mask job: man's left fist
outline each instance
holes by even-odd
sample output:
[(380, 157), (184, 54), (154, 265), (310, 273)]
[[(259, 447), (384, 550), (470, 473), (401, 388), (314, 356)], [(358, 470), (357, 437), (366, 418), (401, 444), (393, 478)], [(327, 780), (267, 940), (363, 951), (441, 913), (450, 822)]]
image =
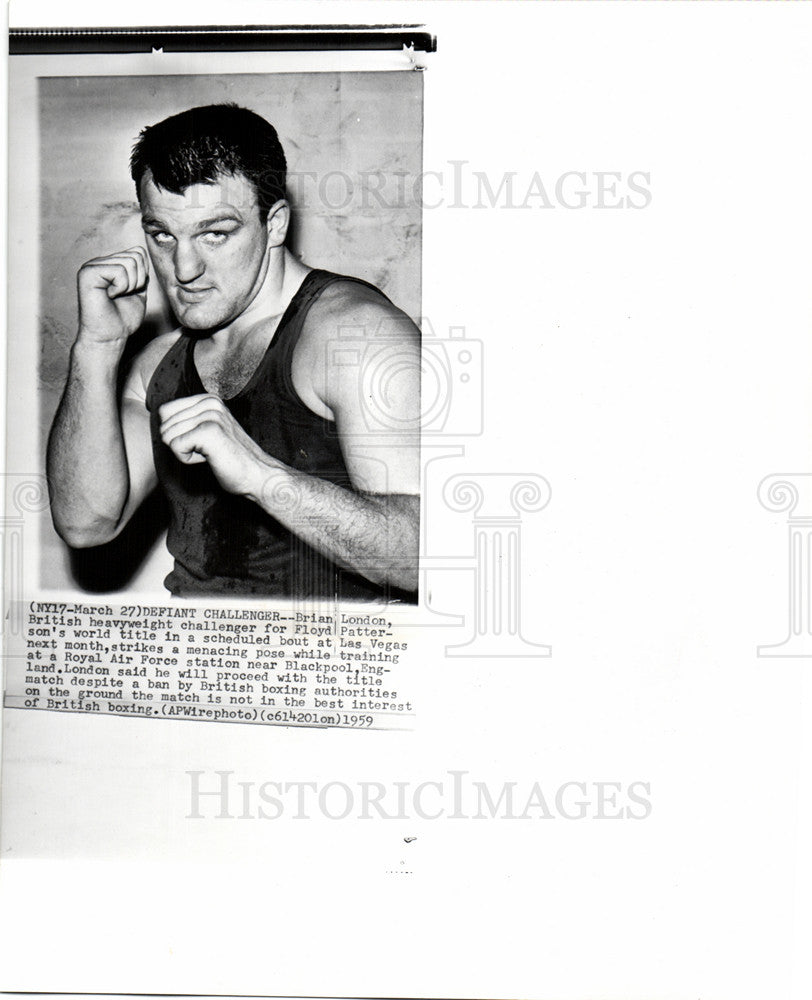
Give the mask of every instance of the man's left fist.
[(161, 438), (181, 462), (188, 464), (207, 462), (221, 485), (228, 492), (241, 495), (252, 495), (255, 485), (270, 462), (268, 457), (240, 426), (219, 397), (209, 394), (203, 394), (170, 401), (159, 408)]

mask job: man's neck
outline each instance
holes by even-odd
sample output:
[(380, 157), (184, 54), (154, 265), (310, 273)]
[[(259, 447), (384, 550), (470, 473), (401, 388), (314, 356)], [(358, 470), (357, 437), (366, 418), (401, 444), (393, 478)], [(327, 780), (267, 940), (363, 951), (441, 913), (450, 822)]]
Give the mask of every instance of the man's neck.
[(297, 260), (285, 247), (270, 249), (267, 269), (256, 295), (244, 311), (230, 323), (214, 332), (210, 340), (222, 347), (239, 340), (259, 326), (281, 317), (307, 274), (311, 269)]

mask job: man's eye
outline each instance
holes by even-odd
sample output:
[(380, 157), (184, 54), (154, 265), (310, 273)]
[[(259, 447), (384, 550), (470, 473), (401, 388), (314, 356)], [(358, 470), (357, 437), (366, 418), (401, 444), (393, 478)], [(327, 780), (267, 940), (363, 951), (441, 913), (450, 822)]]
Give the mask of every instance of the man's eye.
[(219, 245), (225, 242), (230, 234), (222, 231), (208, 231), (202, 234), (204, 241), (211, 245)]
[(155, 243), (161, 246), (167, 246), (173, 241), (173, 237), (169, 234), (165, 232), (158, 232), (150, 234)]

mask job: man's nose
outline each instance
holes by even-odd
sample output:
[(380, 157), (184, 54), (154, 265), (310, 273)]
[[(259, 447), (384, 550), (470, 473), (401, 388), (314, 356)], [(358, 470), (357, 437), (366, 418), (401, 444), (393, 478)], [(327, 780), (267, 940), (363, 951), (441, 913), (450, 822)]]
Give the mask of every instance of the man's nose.
[(189, 284), (202, 274), (205, 268), (205, 264), (192, 241), (179, 241), (175, 250), (174, 261), (175, 279), (182, 284)]

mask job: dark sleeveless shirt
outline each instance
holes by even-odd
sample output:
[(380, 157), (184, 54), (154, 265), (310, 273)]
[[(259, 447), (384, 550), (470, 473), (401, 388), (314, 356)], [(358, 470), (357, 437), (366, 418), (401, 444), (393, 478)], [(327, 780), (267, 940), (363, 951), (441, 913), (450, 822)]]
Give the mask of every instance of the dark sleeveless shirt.
[[(197, 336), (183, 332), (155, 369), (147, 391), (147, 407), (150, 412), (153, 453), (158, 478), (168, 498), (171, 513), (166, 545), (176, 562), (164, 583), (174, 595), (257, 595), (378, 600), (391, 594), (360, 576), (337, 567), (249, 499), (230, 494), (221, 488), (207, 463), (187, 465), (179, 461), (160, 438), (158, 407), (169, 401), (206, 392), (195, 365), (193, 353)], [(367, 282), (321, 270), (310, 270), (284, 313), (261, 362), (245, 386), (224, 403), (237, 422), (265, 452), (290, 467), (348, 489), (352, 487), (333, 422), (317, 416), (303, 404), (292, 384), (291, 361), (309, 309), (325, 288), (336, 281)]]

